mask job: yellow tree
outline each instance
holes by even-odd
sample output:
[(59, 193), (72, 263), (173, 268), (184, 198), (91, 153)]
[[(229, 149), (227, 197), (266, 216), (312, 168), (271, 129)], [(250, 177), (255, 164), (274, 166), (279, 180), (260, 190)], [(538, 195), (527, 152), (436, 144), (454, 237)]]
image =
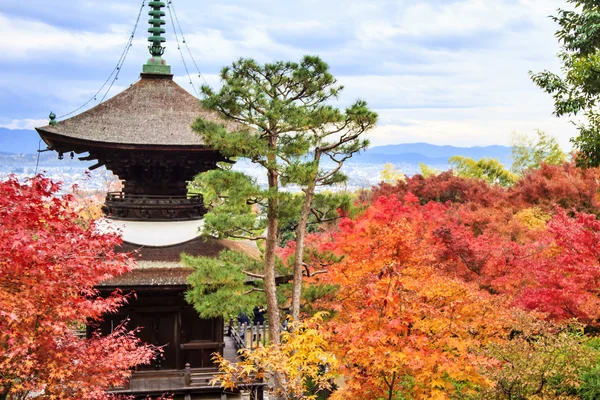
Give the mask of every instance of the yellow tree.
[[(337, 359), (327, 350), (328, 344), (318, 330), (326, 313), (318, 313), (310, 319), (304, 322), (292, 321), (290, 325), (290, 331), (282, 333), (281, 342), (252, 350), (248, 349), (241, 350), (239, 355), (240, 361), (235, 363), (225, 360), (220, 354), (215, 353), (213, 360), (218, 367), (219, 373), (213, 382), (226, 389), (230, 389), (251, 384), (261, 380), (265, 381), (268, 391), (277, 398), (289, 400), (305, 400), (316, 399), (319, 391), (331, 389), (337, 366)], [(271, 384), (276, 376), (280, 383), (276, 386)]]
[(477, 160), (468, 157), (458, 156), (454, 156), (449, 159), (449, 162), (456, 174), (461, 177), (469, 178), (482, 179), (493, 185), (506, 186), (511, 186), (517, 181), (518, 177), (513, 173), (505, 168), (498, 160), (489, 158), (484, 158)]
[(391, 163), (386, 163), (383, 169), (380, 174), (380, 179), (387, 184), (394, 185), (401, 181), (403, 182), (406, 181), (406, 176), (398, 169), (397, 169), (395, 165)]
[(559, 165), (565, 162), (567, 158), (565, 153), (561, 149), (555, 138), (540, 130), (536, 130), (537, 138), (535, 142), (526, 135), (514, 133), (511, 139), (512, 153), (513, 163), (511, 167), (511, 171), (518, 175), (523, 176), (528, 169), (535, 168), (540, 168), (542, 163), (550, 165)]

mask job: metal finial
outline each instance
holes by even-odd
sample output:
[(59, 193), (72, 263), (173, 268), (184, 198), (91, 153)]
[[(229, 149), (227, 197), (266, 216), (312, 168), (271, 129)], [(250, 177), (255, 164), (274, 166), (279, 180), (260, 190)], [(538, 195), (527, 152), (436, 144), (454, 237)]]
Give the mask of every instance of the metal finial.
[(161, 58), (164, 53), (165, 49), (162, 45), (166, 40), (162, 35), (166, 31), (162, 26), (166, 24), (165, 20), (161, 19), (167, 14), (161, 9), (165, 7), (165, 2), (161, 1), (150, 1), (148, 4), (151, 9), (147, 14), (151, 17), (148, 21), (151, 26), (147, 31), (152, 35), (147, 38), (151, 45), (148, 47), (151, 57), (143, 67), (143, 73), (162, 74), (170, 74), (170, 68), (165, 61)]
[(147, 40), (152, 43), (149, 47), (150, 54), (154, 57), (161, 57), (164, 53), (164, 47), (161, 45), (167, 40), (162, 35), (166, 30), (161, 26), (166, 24), (165, 20), (160, 18), (166, 15), (162, 8), (165, 7), (165, 3), (161, 1), (151, 1), (147, 4), (152, 8), (148, 13), (151, 18), (148, 21), (151, 26), (147, 31), (152, 34)]
[(49, 115), (49, 120), (50, 118), (49, 125), (56, 126), (57, 122), (56, 119), (56, 115), (51, 111)]

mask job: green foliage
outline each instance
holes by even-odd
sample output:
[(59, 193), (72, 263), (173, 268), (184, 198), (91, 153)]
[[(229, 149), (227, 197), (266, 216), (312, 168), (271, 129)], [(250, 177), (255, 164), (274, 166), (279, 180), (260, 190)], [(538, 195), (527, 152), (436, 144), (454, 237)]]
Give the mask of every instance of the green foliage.
[[(241, 59), (222, 69), (221, 76), (224, 84), (218, 93), (207, 86), (202, 87), (204, 106), (216, 111), (231, 122), (227, 125), (198, 118), (193, 126), (194, 130), (202, 135), (208, 145), (231, 157), (244, 157), (278, 174), (282, 185), (296, 184), (305, 187), (318, 180), (318, 185), (331, 185), (345, 182), (346, 178), (339, 169), (341, 163), (367, 146), (369, 141), (359, 138), (360, 134), (374, 125), (378, 115), (369, 110), (365, 101), (358, 100), (344, 111), (326, 103), (336, 97), (343, 88), (329, 72), (327, 64), (316, 56), (305, 56), (300, 63), (282, 62), (261, 65), (250, 59)], [(337, 166), (331, 170), (324, 170), (320, 163), (322, 155), (328, 157)], [(277, 191), (269, 194), (279, 196)]]
[(551, 17), (560, 26), (556, 34), (562, 47), (559, 57), (562, 64), (561, 75), (547, 71), (536, 73), (529, 72), (532, 80), (545, 91), (553, 96), (554, 102), (554, 112), (556, 116), (585, 114), (588, 120), (588, 124), (580, 124), (579, 129), (579, 136), (571, 140), (580, 153), (576, 161), (579, 166), (587, 167), (600, 165), (600, 159), (597, 152), (600, 132), (597, 113), (600, 96), (600, 32), (600, 4), (593, 0), (567, 0), (567, 2), (575, 6), (574, 10), (559, 9), (556, 16)]
[[(489, 370), (489, 376), (497, 383), (491, 391), (484, 392), (481, 398), (518, 399), (575, 398), (581, 383), (580, 371), (590, 371), (598, 357), (598, 352), (586, 344), (587, 339), (578, 328), (545, 325), (543, 321), (536, 320), (523, 314), (519, 326), (513, 332), (507, 342), (500, 344), (490, 344), (487, 349), (487, 353), (501, 362), (500, 368), (494, 367)], [(589, 377), (589, 386), (580, 388), (589, 394), (593, 391), (594, 379)]]
[[(322, 224), (331, 223), (338, 220), (340, 215), (348, 215), (354, 213), (356, 209), (353, 197), (349, 192), (321, 192), (315, 194), (312, 202), (311, 211), (307, 224), (307, 232), (314, 233), (318, 231)], [(286, 193), (282, 198), (280, 203), (279, 226), (279, 242), (280, 246), (285, 246), (288, 241), (296, 239), (296, 233), (299, 222), (299, 218), (305, 198), (304, 193)]]
[(222, 251), (218, 258), (194, 257), (184, 254), (182, 256), (182, 260), (185, 265), (194, 268), (194, 272), (187, 278), (192, 288), (186, 292), (186, 300), (192, 304), (202, 318), (208, 318), (221, 317), (227, 319), (240, 313), (251, 314), (254, 306), (265, 303), (264, 294), (255, 289), (263, 283), (258, 279), (252, 279), (243, 271), (254, 272), (260, 271), (261, 263), (242, 254), (231, 251)]
[(527, 170), (533, 168), (537, 169), (544, 163), (550, 165), (559, 165), (566, 161), (566, 155), (561, 149), (555, 138), (540, 130), (536, 130), (537, 138), (536, 143), (525, 135), (514, 134), (511, 142), (513, 163), (511, 169), (512, 172), (518, 175), (523, 176)]
[(575, 160), (578, 166), (587, 167), (591, 167), (600, 166), (600, 115), (594, 110), (589, 110), (586, 115), (587, 117), (587, 124), (581, 122), (578, 126), (579, 136), (571, 139), (571, 141), (579, 151)]
[[(318, 171), (318, 165), (303, 158), (316, 146), (323, 148), (333, 143), (331, 136), (349, 129), (362, 129), (374, 125), (377, 115), (368, 109), (366, 102), (359, 100), (344, 111), (325, 103), (336, 97), (343, 88), (328, 71), (328, 65), (316, 56), (305, 56), (300, 63), (282, 62), (261, 65), (250, 59), (241, 59), (222, 69), (221, 76), (224, 84), (218, 93), (207, 86), (202, 87), (203, 105), (238, 123), (226, 126), (215, 122), (199, 119), (193, 126), (194, 130), (202, 134), (209, 145), (229, 156), (245, 157), (266, 167), (278, 169), (288, 181), (303, 184)], [(351, 154), (364, 148), (368, 142), (358, 139), (346, 142), (336, 150), (336, 154)]]
[[(211, 211), (205, 215), (203, 232), (204, 236), (221, 238), (225, 237), (254, 239), (263, 238), (267, 221), (266, 208), (269, 191), (261, 189), (252, 178), (240, 172), (228, 170), (218, 169), (199, 174), (190, 185), (190, 192), (203, 194), (205, 206)], [(348, 215), (354, 212), (355, 208), (352, 195), (347, 192), (321, 192), (315, 194), (308, 222), (308, 232), (316, 232), (321, 224), (337, 220), (341, 215)], [(279, 222), (278, 231), (279, 245), (284, 246), (289, 240), (295, 240), (300, 215), (305, 195), (302, 193), (278, 192), (279, 201), (278, 214)]]
[[(222, 88), (216, 91), (207, 86), (202, 86), (203, 106), (218, 113), (222, 120), (217, 122), (200, 118), (191, 127), (202, 136), (207, 145), (228, 157), (244, 157), (264, 168), (268, 179), (268, 190), (257, 192), (257, 187), (251, 180), (238, 175), (233, 179), (205, 179), (203, 183), (224, 185), (226, 195), (217, 195), (222, 189), (208, 189), (207, 201), (214, 207), (206, 216), (206, 231), (211, 235), (265, 240), (264, 273), (267, 305), (270, 320), (279, 319), (276, 303), (277, 297), (274, 274), (275, 262), (275, 248), (280, 237), (279, 220), (287, 231), (296, 224), (297, 237), (301, 248), (309, 219), (316, 186), (332, 185), (344, 182), (346, 178), (340, 171), (343, 162), (365, 148), (369, 142), (361, 138), (362, 133), (374, 126), (378, 115), (370, 110), (364, 100), (358, 100), (343, 111), (328, 103), (337, 97), (343, 88), (329, 71), (328, 65), (317, 56), (304, 56), (299, 63), (279, 61), (262, 65), (251, 59), (240, 59), (221, 71)], [(301, 280), (301, 264), (295, 266), (292, 308), (297, 310)], [(282, 185), (299, 185), (304, 193), (299, 198), (279, 191)], [(332, 168), (324, 169), (320, 162), (324, 156), (334, 163)], [(280, 333), (274, 329), (271, 336), (277, 342)], [(258, 209), (249, 208), (250, 204), (258, 204)], [(324, 211), (323, 216), (329, 216), (331, 211)], [(294, 215), (299, 215), (298, 221), (294, 223)], [(319, 219), (318, 213), (313, 212), (314, 218)], [(300, 213), (295, 212), (300, 204)]]
[(502, 186), (510, 186), (516, 182), (517, 178), (515, 174), (504, 168), (503, 164), (494, 159), (484, 158), (476, 161), (468, 157), (458, 156), (454, 156), (449, 159), (449, 162), (456, 174), (461, 177), (469, 178), (482, 179), (490, 184)]
[(577, 392), (580, 398), (584, 400), (595, 400), (600, 398), (600, 366), (597, 366), (583, 373), (580, 375), (581, 384)]
[[(315, 301), (328, 297), (336, 293), (339, 289), (338, 285), (326, 284), (314, 284), (306, 286), (303, 292), (303, 298), (310, 309)], [(331, 310), (327, 310), (331, 312)], [(312, 314), (312, 312), (309, 313)]]
[(204, 218), (204, 224), (203, 235), (221, 238), (226, 237), (255, 239), (261, 238), (266, 228), (266, 222), (257, 211), (257, 207), (266, 203), (269, 192), (261, 189), (252, 178), (240, 172), (228, 170), (216, 169), (204, 173), (197, 176), (190, 186), (191, 192), (198, 192), (203, 195), (205, 206), (211, 210)]
[[(580, 398), (584, 400), (592, 400), (600, 398), (600, 357), (597, 357), (595, 365), (582, 372), (579, 376), (581, 383), (577, 391)], [(593, 350), (596, 354), (600, 355), (600, 338), (596, 337), (587, 338), (586, 345)]]

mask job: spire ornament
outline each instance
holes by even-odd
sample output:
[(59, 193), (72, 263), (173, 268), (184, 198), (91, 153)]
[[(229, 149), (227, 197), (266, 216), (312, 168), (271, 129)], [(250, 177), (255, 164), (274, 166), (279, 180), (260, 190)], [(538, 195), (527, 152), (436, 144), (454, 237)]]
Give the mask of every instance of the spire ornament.
[(170, 67), (162, 57), (166, 48), (161, 45), (167, 40), (161, 35), (165, 33), (165, 28), (161, 27), (167, 23), (161, 18), (165, 16), (165, 12), (161, 9), (165, 7), (164, 1), (151, 1), (147, 4), (151, 9), (147, 14), (151, 17), (147, 22), (151, 25), (148, 31), (151, 35), (147, 38), (151, 45), (148, 47), (151, 57), (143, 67), (143, 73), (171, 75), (171, 71)]
[(58, 125), (57, 124), (56, 118), (56, 114), (55, 113), (51, 111), (49, 115), (49, 125), (54, 126)]

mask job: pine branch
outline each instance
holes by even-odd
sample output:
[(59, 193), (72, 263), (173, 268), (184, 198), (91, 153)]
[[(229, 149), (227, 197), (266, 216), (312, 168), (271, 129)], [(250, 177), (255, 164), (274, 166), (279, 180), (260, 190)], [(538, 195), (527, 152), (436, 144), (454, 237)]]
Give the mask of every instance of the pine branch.
[(243, 293), (244, 297), (246, 295), (248, 295), (254, 292), (264, 292), (264, 290), (259, 288), (253, 288)]
[(250, 272), (245, 270), (240, 271), (250, 277), (252, 277), (258, 279), (264, 280), (264, 275)]

